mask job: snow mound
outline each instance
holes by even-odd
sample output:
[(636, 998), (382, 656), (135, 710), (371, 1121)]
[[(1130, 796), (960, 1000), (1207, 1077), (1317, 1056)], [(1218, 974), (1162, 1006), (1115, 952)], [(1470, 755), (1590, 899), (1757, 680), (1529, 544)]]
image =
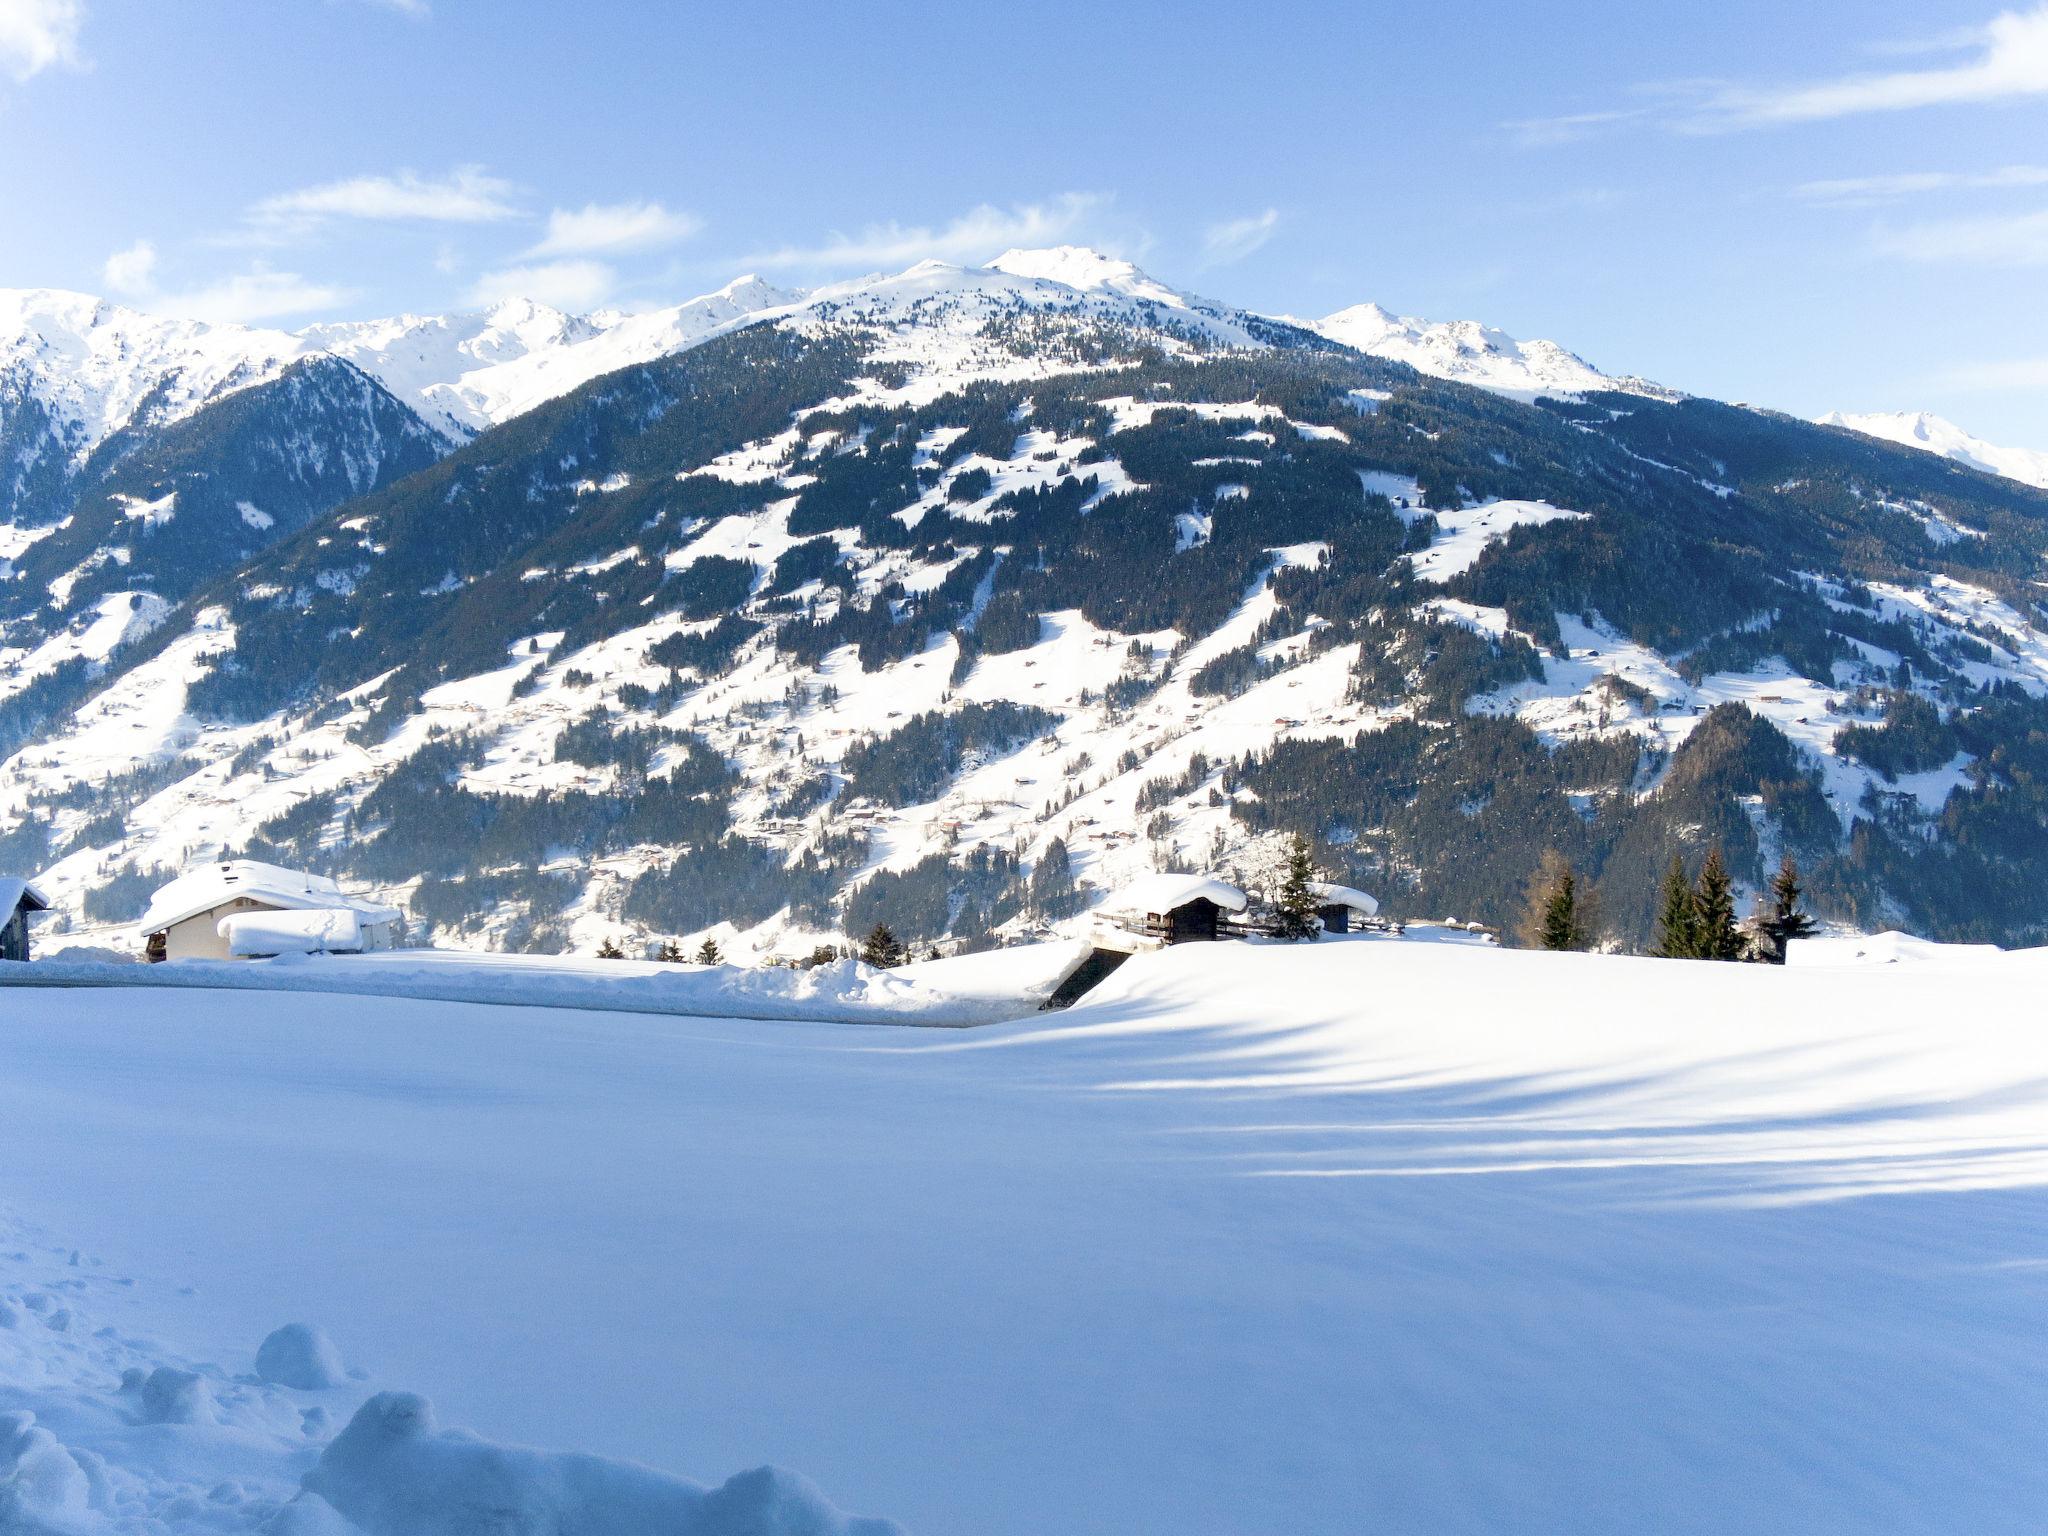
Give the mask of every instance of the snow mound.
[(318, 1391), (341, 1386), (346, 1379), (346, 1369), (338, 1350), (324, 1332), (308, 1324), (291, 1323), (272, 1331), (256, 1351), (256, 1371), (263, 1381), (297, 1390)]
[(198, 1373), (169, 1366), (160, 1366), (134, 1385), (139, 1394), (141, 1422), (149, 1424), (185, 1425), (216, 1423), (215, 1407), (210, 1386)]
[(0, 1412), (0, 1531), (32, 1533), (73, 1529), (87, 1517), (89, 1485), (83, 1469), (51, 1432), (36, 1424), (32, 1411)]
[[(768, 1466), (738, 1475), (714, 1490), (625, 1461), (496, 1445), (464, 1432), (437, 1428), (430, 1402), (414, 1393), (384, 1392), (369, 1399), (304, 1478), (304, 1489), (367, 1536), (595, 1536), (601, 1533), (661, 1532), (666, 1536), (900, 1536), (901, 1528), (890, 1521), (850, 1518), (832, 1507), (806, 1480)], [(293, 1530), (321, 1532), (321, 1511), (306, 1511)]]
[[(719, 1018), (966, 1027), (1029, 1014), (1043, 995), (1029, 988), (1017, 994), (991, 988), (986, 974), (963, 995), (954, 993), (943, 972), (931, 982), (848, 959), (806, 970), (687, 966), (632, 961), (421, 950), (393, 950), (359, 954), (283, 954), (260, 961), (180, 961), (156, 966), (108, 965), (60, 960), (14, 968), (0, 985), (189, 988), (321, 993)], [(1039, 964), (1026, 954), (1015, 962), (1036, 983)]]

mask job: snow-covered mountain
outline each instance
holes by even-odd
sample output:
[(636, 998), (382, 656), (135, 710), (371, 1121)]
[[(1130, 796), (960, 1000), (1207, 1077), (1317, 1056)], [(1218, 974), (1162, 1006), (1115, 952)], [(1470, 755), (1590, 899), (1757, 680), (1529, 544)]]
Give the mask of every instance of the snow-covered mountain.
[[(882, 918), (923, 943), (1067, 922), (1114, 884), (1150, 869), (1246, 865), (1298, 828), (1330, 868), (1404, 912), (1503, 921), (1530, 867), (1551, 848), (1583, 862), (1636, 940), (1672, 851), (1718, 844), (1749, 887), (1791, 849), (1844, 920), (1910, 921), (1947, 935), (2048, 933), (2048, 843), (2018, 845), (1991, 755), (2047, 726), (2048, 618), (2016, 574), (2048, 557), (2048, 502), (2039, 492), (1879, 440), (1609, 378), (1559, 350), (1353, 313), (1339, 337), (1188, 295), (1097, 252), (1013, 251), (982, 267), (928, 262), (795, 295), (749, 282), (665, 312), (581, 317), (511, 305), (480, 319), (326, 327), (291, 339), (314, 353), (120, 454), (66, 529), (0, 529), (26, 611), (0, 644), (0, 863), (40, 874), (72, 923), (132, 942), (133, 896), (165, 870), (227, 850), (317, 867), (377, 889), (451, 943), (518, 948), (716, 934), (735, 953), (789, 952)], [(473, 438), (422, 452), (426, 409)], [(266, 466), (252, 443), (295, 445)], [(1573, 399), (1624, 386), (1634, 401)]]
[(1820, 425), (1837, 426), (1936, 454), (1973, 468), (2048, 490), (2048, 451), (1998, 446), (1977, 437), (1944, 418), (1927, 412), (1846, 413), (1837, 411), (1816, 418)]
[(1521, 341), (1497, 329), (1472, 321), (1433, 322), (1392, 313), (1367, 301), (1306, 324), (1317, 333), (1368, 354), (1402, 362), (1432, 376), (1458, 381), (1527, 401), (1542, 396), (1573, 398), (1590, 392), (1617, 391), (1669, 398), (1674, 393), (1636, 377), (1607, 375), (1554, 341)]

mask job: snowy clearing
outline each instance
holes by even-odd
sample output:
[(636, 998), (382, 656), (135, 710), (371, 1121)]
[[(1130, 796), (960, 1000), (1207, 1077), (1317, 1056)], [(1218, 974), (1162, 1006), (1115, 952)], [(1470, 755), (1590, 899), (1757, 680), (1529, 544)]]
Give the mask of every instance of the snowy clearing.
[[(0, 1259), (0, 1412), (34, 1412), (40, 1459), (72, 1531), (257, 1531), (317, 1463), (415, 1505), (413, 1531), (648, 1529), (647, 1524), (457, 1524), (442, 1484), (330, 1442), (373, 1394), (416, 1392), (490, 1442), (563, 1447), (673, 1470), (680, 1478), (526, 1452), (497, 1458), (499, 1510), (531, 1512), (544, 1490), (715, 1484), (763, 1461), (799, 1469), (838, 1506), (888, 1516), (919, 1536), (1414, 1531), (2021, 1533), (2048, 1499), (2039, 1341), (2048, 1322), (2048, 1041), (2033, 1014), (2044, 957), (1904, 949), (1776, 969), (1332, 940), (1313, 947), (1193, 946), (1133, 960), (1072, 1012), (961, 1034), (218, 992), (0, 990), (0, 1113), (9, 1151)], [(257, 1346), (290, 1321), (317, 1328), (361, 1378), (310, 1392), (256, 1377)], [(459, 1460), (402, 1394), (371, 1414)], [(271, 1376), (323, 1361), (302, 1339), (271, 1348)]]

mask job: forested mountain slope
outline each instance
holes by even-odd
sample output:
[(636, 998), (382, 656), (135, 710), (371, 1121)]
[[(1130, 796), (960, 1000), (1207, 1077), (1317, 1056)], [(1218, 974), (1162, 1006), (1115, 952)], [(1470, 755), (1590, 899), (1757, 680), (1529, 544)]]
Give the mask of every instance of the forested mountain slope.
[(2048, 494), (1853, 433), (1695, 398), (1591, 388), (1531, 403), (1425, 375), (1297, 328), (1175, 293), (1120, 265), (1022, 253), (991, 268), (920, 267), (764, 310), (684, 351), (607, 374), (320, 518), (211, 584), (162, 596), (163, 622), (113, 649), (93, 690), (0, 769), (0, 863), (41, 869), (78, 924), (131, 918), (156, 870), (232, 849), (314, 866), (388, 892), (447, 942), (530, 946), (738, 932), (758, 951), (885, 919), (908, 937), (962, 941), (1066, 920), (1108, 885), (1148, 867), (1254, 867), (1278, 831), (1308, 832), (1324, 865), (1401, 913), (1504, 920), (1541, 853), (1555, 847), (1599, 878), (1617, 936), (1640, 940), (1668, 859), (1719, 843), (1745, 885), (1793, 851), (1828, 915), (1944, 936), (2040, 941), (2048, 927), (2048, 625), (2039, 606)]

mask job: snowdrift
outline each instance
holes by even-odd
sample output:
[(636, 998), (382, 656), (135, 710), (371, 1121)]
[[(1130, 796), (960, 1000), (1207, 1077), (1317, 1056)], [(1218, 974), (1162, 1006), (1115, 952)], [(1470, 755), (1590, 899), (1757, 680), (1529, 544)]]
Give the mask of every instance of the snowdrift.
[[(963, 1027), (1018, 1017), (1036, 1009), (1080, 959), (1086, 946), (1062, 943), (1028, 946), (883, 971), (851, 959), (801, 970), (421, 950), (338, 955), (283, 954), (256, 962), (183, 961), (148, 966), (56, 959), (0, 970), (0, 991), (8, 987), (142, 987), (157, 990), (189, 988), (332, 994), (717, 1018)], [(260, 948), (277, 948), (267, 927), (252, 941)]]

